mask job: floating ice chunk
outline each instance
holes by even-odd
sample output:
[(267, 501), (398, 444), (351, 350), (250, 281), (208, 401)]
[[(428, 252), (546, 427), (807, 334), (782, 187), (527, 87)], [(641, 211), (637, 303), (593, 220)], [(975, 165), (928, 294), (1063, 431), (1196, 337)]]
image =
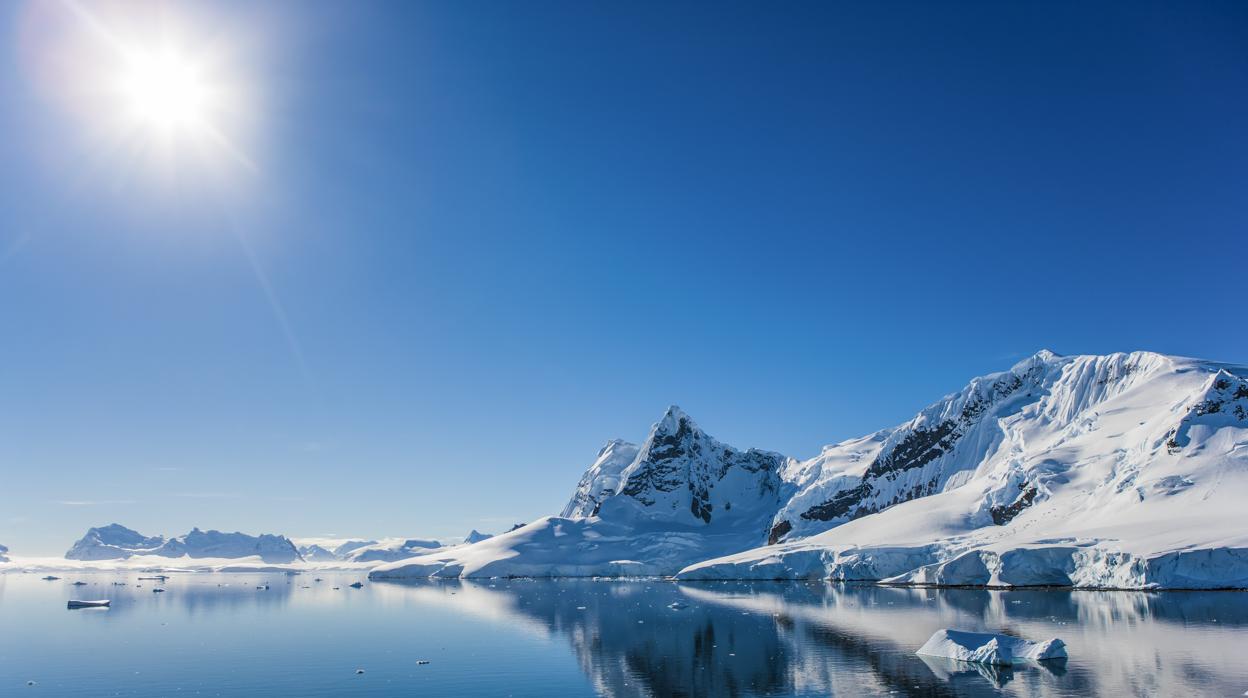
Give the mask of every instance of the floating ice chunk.
[(357, 581), (349, 585), (352, 588), (358, 589), (363, 587), (362, 583)]
[(67, 609), (88, 608), (110, 607), (111, 601), (109, 600), (69, 600), (67, 604)]
[(1067, 658), (1065, 643), (1056, 638), (1041, 642), (1033, 642), (1002, 634), (969, 632), (949, 629), (941, 629), (934, 633), (930, 639), (918, 650), (917, 654), (945, 658), (967, 662), (998, 665), (1010, 665), (1023, 662)]

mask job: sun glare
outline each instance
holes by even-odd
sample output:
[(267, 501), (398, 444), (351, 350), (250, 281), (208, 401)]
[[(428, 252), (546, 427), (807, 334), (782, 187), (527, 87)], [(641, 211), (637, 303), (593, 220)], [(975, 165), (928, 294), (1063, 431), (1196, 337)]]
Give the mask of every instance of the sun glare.
[(81, 120), (83, 132), (96, 152), (132, 172), (196, 174), (212, 171), (227, 176), (241, 167), (253, 171), (257, 168), (248, 153), (254, 146), (257, 106), (255, 85), (246, 80), (257, 71), (247, 63), (248, 47), (254, 47), (247, 30), (223, 24), (223, 17), (193, 12), (188, 6), (127, 0), (86, 2), (64, 1), (29, 5), (24, 42), (24, 58), (50, 96)]
[(211, 106), (208, 96), (208, 87), (189, 61), (174, 51), (162, 51), (157, 53), (137, 54), (128, 60), (120, 83), (121, 93), (130, 117), (140, 124), (164, 130), (203, 126)]

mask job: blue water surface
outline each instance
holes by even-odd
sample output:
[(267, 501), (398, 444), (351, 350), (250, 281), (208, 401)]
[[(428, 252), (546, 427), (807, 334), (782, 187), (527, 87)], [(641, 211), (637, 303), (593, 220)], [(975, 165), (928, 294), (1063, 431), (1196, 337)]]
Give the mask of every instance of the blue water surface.
[[(933, 696), (1242, 695), (1248, 688), (1248, 594), (1237, 592), (1118, 592), (935, 590), (814, 583), (674, 583), (657, 581), (517, 580), (372, 583), (357, 575), (239, 574), (179, 574), (164, 582), (137, 579), (138, 574), (63, 574), (60, 581), (42, 581), (37, 574), (0, 574), (0, 696), (391, 696), (740, 696), (899, 695)], [(920, 657), (914, 653), (938, 627), (1004, 632), (1032, 639), (1062, 638), (1071, 656), (1064, 662), (992, 669)], [(109, 610), (67, 610), (70, 599), (112, 599)]]

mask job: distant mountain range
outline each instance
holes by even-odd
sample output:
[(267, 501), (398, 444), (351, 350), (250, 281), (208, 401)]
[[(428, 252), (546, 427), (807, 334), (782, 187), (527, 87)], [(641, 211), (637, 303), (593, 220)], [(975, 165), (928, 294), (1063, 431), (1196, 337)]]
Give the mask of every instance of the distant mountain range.
[(1048, 585), (1105, 588), (1248, 588), (1248, 532), (1241, 506), (1248, 493), (1248, 368), (1146, 352), (1063, 357), (1043, 350), (1003, 372), (982, 376), (925, 408), (903, 424), (823, 448), (818, 455), (801, 461), (770, 451), (734, 448), (710, 436), (677, 406), (668, 409), (639, 445), (618, 439), (607, 442), (580, 479), (560, 515), (546, 517), (495, 536), (473, 531), (457, 546), (419, 538), (296, 543), (283, 536), (194, 530), (179, 537), (147, 536), (117, 524), (92, 529), (65, 554), (72, 560), (117, 560), (145, 554), (173, 558), (259, 558), (266, 563), (319, 565), (347, 562), (374, 565), (371, 578), (531, 576), (674, 576), (680, 579), (818, 578), (912, 584), (1000, 586)]
[(288, 563), (303, 560), (293, 543), (284, 536), (266, 534), (255, 536), (239, 533), (226, 533), (214, 530), (202, 531), (197, 528), (182, 536), (167, 539), (162, 536), (148, 537), (119, 524), (115, 524), (89, 529), (86, 535), (75, 543), (65, 555), (67, 559), (90, 561), (122, 559), (137, 555), (150, 555), (172, 558), (186, 557), (195, 558), (238, 558), (256, 556), (269, 563)]
[[(163, 536), (146, 536), (122, 525), (114, 523), (106, 526), (92, 528), (67, 551), (65, 559), (84, 561), (121, 560), (136, 556), (156, 556), (169, 558), (218, 559), (234, 559), (256, 557), (267, 563), (282, 564), (299, 562), (314, 563), (348, 562), (355, 563), (389, 562), (409, 558), (443, 548), (443, 544), (436, 540), (414, 538), (342, 541), (331, 550), (319, 544), (296, 545), (292, 540), (282, 535), (264, 534), (255, 536), (237, 532), (203, 531), (197, 528), (182, 536), (167, 538)], [(473, 530), (467, 538), (472, 542), (488, 539), (489, 535)], [(0, 554), (6, 550), (0, 546)]]

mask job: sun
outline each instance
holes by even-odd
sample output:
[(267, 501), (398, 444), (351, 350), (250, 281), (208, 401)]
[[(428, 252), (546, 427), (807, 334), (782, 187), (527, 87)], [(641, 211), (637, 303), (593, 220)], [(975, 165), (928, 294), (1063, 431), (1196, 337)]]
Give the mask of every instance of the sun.
[(199, 8), (160, 0), (64, 0), (28, 4), (21, 58), (44, 93), (76, 120), (90, 153), (133, 173), (145, 172), (163, 178), (175, 175), (178, 182), (205, 180), (198, 175), (219, 174), (225, 177), (258, 170), (250, 154), (257, 146), (260, 91), (255, 81), (264, 44), (256, 26), (244, 27), (206, 5)]
[(126, 58), (119, 82), (119, 91), (127, 117), (137, 124), (164, 132), (179, 130), (190, 130), (206, 127), (213, 108), (210, 87), (202, 74), (190, 60), (174, 49), (165, 49), (154, 52), (136, 52)]

